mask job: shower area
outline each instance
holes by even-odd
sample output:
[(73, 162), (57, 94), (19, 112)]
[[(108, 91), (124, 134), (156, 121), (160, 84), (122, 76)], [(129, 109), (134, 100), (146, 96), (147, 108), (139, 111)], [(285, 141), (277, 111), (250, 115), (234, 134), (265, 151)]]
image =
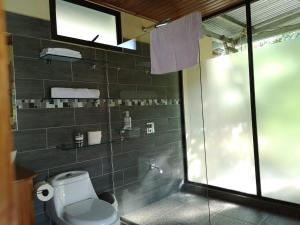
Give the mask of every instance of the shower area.
[[(266, 210), (275, 206), (262, 208), (241, 199), (249, 199), (266, 204), (274, 204), (282, 208), (299, 210), (300, 200), (300, 155), (299, 128), (300, 120), (298, 99), (300, 95), (299, 59), (300, 51), (300, 0), (259, 0), (257, 1), (248, 1), (242, 6), (209, 18), (204, 18), (202, 25), (202, 35), (200, 42), (199, 64), (181, 72), (180, 84), (182, 88), (180, 98), (182, 118), (182, 126), (186, 129), (183, 138), (183, 168), (179, 166), (177, 179), (183, 179), (175, 191), (140, 208), (126, 212), (122, 217), (125, 224), (154, 225), (158, 224), (175, 225), (191, 224), (204, 225), (214, 224), (226, 225), (252, 224), (271, 225), (300, 224), (300, 221), (275, 214)], [(148, 32), (143, 38), (149, 36)]]

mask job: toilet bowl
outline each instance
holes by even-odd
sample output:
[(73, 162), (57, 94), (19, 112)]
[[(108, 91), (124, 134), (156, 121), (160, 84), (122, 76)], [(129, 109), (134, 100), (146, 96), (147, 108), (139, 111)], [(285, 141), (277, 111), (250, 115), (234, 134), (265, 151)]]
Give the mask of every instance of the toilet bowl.
[(120, 225), (120, 218), (115, 208), (110, 204), (98, 198), (94, 189), (87, 171), (70, 171), (55, 176), (49, 179), (49, 183), (54, 187), (54, 197), (50, 201), (46, 202), (46, 211), (48, 216), (58, 225)]

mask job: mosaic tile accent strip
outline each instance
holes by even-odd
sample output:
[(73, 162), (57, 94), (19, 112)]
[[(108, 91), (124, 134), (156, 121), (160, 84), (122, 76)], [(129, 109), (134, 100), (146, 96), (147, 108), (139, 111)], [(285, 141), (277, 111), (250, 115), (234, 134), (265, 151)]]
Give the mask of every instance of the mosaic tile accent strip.
[(39, 109), (44, 108), (80, 108), (101, 107), (110, 106), (108, 107), (127, 106), (148, 106), (171, 105), (180, 105), (180, 99), (16, 99), (16, 105), (17, 109), (26, 109), (35, 108)]

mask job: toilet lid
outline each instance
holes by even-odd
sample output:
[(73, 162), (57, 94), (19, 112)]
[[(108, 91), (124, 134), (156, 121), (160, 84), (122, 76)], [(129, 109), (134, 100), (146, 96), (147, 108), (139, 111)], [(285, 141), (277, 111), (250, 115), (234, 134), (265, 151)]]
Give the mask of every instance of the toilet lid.
[(64, 216), (65, 220), (69, 222), (73, 225), (109, 225), (115, 222), (119, 219), (119, 217), (116, 211), (112, 205), (104, 201), (97, 199), (87, 199), (69, 205), (64, 207)]

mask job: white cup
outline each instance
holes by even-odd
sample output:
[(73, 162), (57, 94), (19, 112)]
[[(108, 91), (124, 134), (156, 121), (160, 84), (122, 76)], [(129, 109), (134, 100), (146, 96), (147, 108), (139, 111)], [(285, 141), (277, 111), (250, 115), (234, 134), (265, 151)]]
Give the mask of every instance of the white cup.
[(93, 145), (100, 144), (101, 142), (102, 132), (100, 131), (89, 131), (88, 134), (88, 145)]

